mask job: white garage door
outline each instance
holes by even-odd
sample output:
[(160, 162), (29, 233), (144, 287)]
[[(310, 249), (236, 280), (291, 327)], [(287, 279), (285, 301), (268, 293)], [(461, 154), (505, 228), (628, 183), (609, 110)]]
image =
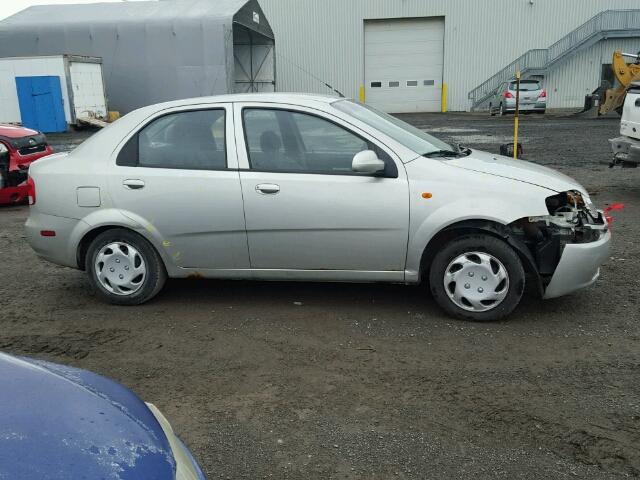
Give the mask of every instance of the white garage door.
[(444, 17), (417, 19), (400, 19), (365, 21), (365, 87), (366, 103), (387, 112), (399, 113), (440, 111), (443, 70), (444, 36)]

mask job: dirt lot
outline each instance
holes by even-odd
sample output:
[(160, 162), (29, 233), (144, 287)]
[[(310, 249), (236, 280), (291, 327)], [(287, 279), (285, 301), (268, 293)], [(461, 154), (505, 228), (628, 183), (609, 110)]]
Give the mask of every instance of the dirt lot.
[[(154, 302), (135, 309), (100, 304), (89, 294), (83, 273), (41, 262), (24, 242), (22, 227), (28, 212), (26, 207), (0, 208), (0, 304), (0, 349), (17, 354), (24, 354), (90, 369), (117, 379), (160, 408), (193, 451), (210, 478), (400, 479), (525, 479), (576, 478), (605, 479), (640, 476), (640, 170), (609, 170), (607, 139), (617, 134), (618, 120), (548, 117), (524, 117), (521, 130), (526, 156), (576, 177), (591, 191), (600, 206), (621, 200), (627, 209), (616, 216), (614, 249), (597, 286), (569, 297), (543, 302), (528, 297), (508, 322), (482, 324), (463, 323), (446, 318), (422, 288), (399, 286), (223, 282), (199, 280), (171, 281)], [(470, 146), (496, 152), (511, 132), (511, 118), (450, 114), (409, 116), (413, 123)], [(51, 137), (56, 148), (67, 148), (83, 136)]]

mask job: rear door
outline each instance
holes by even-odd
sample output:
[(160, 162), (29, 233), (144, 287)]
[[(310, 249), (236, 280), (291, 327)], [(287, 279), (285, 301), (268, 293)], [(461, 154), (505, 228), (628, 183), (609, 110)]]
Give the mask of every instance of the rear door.
[(242, 200), (233, 133), (233, 119), (229, 103), (193, 110), (175, 110), (160, 114), (148, 122), (129, 138), (117, 155), (116, 164), (112, 170), (109, 187), (113, 201), (122, 212), (142, 225), (157, 239), (176, 265), (187, 268), (216, 269), (245, 269), (249, 266)]
[[(275, 276), (278, 270), (316, 272), (311, 278), (338, 279), (358, 278), (353, 272), (370, 272), (363, 279), (403, 280), (404, 276), (409, 219), (408, 188), (405, 170), (398, 158), (363, 131), (357, 132), (336, 118), (308, 107), (257, 104), (236, 104), (235, 116), (237, 124), (242, 122), (242, 130), (237, 128), (237, 141), (251, 265), (255, 275)], [(350, 169), (353, 156), (361, 150), (374, 149), (387, 165), (383, 176), (356, 174)]]
[(73, 100), (74, 118), (85, 117), (107, 118), (107, 108), (103, 80), (101, 63), (72, 61), (69, 64), (70, 79), (73, 93)]

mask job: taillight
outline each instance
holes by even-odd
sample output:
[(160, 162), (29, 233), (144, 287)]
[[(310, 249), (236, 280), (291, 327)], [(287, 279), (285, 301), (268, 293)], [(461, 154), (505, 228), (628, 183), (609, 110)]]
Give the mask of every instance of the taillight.
[(34, 205), (36, 202), (36, 192), (35, 183), (32, 177), (28, 175), (27, 182), (27, 193), (29, 205)]
[(539, 98), (545, 98), (547, 97), (547, 93), (546, 90), (543, 89), (540, 95), (539, 94)]
[(513, 94), (512, 94), (508, 91), (507, 90), (504, 94), (504, 98), (514, 98)]

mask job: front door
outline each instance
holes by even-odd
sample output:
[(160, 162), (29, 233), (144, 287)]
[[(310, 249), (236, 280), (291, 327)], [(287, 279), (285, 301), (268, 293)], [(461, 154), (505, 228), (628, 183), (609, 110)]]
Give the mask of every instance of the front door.
[(128, 140), (118, 154), (110, 179), (110, 192), (115, 204), (123, 213), (139, 223), (155, 238), (177, 266), (188, 268), (233, 270), (249, 268), (248, 254), (241, 191), (233, 138), (233, 122), (229, 104), (206, 109), (174, 112), (163, 114), (150, 121)]
[[(237, 141), (251, 266), (255, 270), (269, 270), (268, 277), (276, 269), (317, 271), (319, 276), (341, 278), (336, 272), (374, 271), (386, 278), (402, 279), (405, 266), (409, 218), (408, 187), (404, 166), (362, 132), (357, 133), (338, 119), (304, 107), (278, 108), (257, 104), (235, 106), (236, 123), (242, 122), (243, 132), (237, 127)], [(375, 150), (387, 165), (384, 175), (363, 175), (351, 171), (352, 157), (361, 150)], [(398, 273), (395, 277), (383, 276), (392, 272)]]

